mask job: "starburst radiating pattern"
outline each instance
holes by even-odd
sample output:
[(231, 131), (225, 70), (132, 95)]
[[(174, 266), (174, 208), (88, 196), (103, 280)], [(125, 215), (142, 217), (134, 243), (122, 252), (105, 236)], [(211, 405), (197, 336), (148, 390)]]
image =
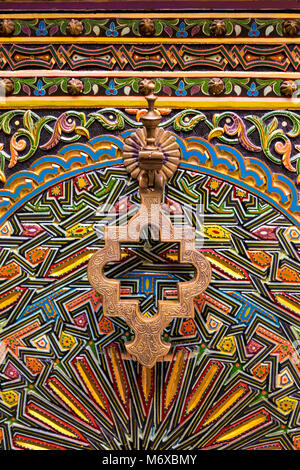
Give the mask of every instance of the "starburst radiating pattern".
[[(3, 449), (300, 449), (299, 406), (299, 359), (296, 349), (299, 342), (300, 280), (299, 246), (300, 230), (265, 201), (228, 183), (202, 174), (198, 170), (188, 171), (178, 170), (167, 188), (164, 209), (174, 217), (178, 217), (186, 204), (190, 209), (190, 219), (199, 229), (196, 236), (204, 241), (201, 251), (212, 264), (213, 274), (209, 288), (195, 300), (195, 319), (176, 319), (164, 332), (164, 340), (172, 343), (171, 354), (151, 369), (144, 368), (125, 354), (124, 342), (132, 340), (132, 333), (122, 318), (103, 316), (102, 299), (90, 286), (87, 277), (87, 261), (103, 244), (96, 227), (103, 219), (97, 210), (104, 201), (109, 202), (120, 215), (124, 207), (129, 210), (139, 203), (136, 183), (129, 183), (126, 171), (120, 166), (85, 173), (51, 187), (25, 204), (10, 217), (1, 231), (0, 272), (0, 336), (1, 342), (0, 439)], [(116, 276), (122, 280), (122, 295), (138, 298), (144, 314), (155, 314), (155, 299), (160, 296), (171, 301), (176, 295), (176, 280), (184, 280), (191, 276), (187, 268), (174, 271), (175, 247), (150, 243), (141, 249), (125, 246), (121, 263), (114, 267)], [(199, 227), (196, 206), (203, 204), (204, 223)]]

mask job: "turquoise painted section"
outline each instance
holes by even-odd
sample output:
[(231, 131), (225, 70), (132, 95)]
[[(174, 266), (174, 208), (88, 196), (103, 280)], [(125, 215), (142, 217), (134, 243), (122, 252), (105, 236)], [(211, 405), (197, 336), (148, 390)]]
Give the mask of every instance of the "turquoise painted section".
[[(117, 137), (105, 135), (98, 136), (90, 140), (88, 144), (74, 143), (63, 148), (57, 156), (42, 157), (31, 166), (34, 171), (40, 164), (48, 164), (49, 168), (43, 169), (39, 175), (27, 170), (21, 171), (11, 176), (7, 182), (7, 187), (20, 178), (26, 181), (19, 185), (14, 193), (6, 189), (0, 190), (0, 207), (9, 207), (10, 202), (17, 199), (24, 188), (31, 191), (20, 200), (11, 206), (0, 219), (0, 225), (25, 203), (43, 191), (56, 184), (85, 172), (109, 166), (119, 165), (123, 163), (122, 159), (117, 158), (123, 147), (123, 138), (129, 135), (134, 131), (130, 130), (123, 133), (121, 137)], [(180, 168), (184, 168), (210, 175), (238, 186), (253, 194), (269, 203), (291, 220), (295, 225), (300, 226), (298, 221), (281, 206), (288, 201), (288, 196), (279, 188), (274, 186), (271, 170), (264, 162), (253, 158), (249, 158), (249, 163), (253, 163), (263, 171), (266, 179), (268, 193), (279, 195), (280, 204), (264, 192), (253, 188), (243, 180), (249, 177), (254, 179), (258, 187), (263, 187), (264, 181), (256, 171), (247, 169), (243, 155), (235, 149), (227, 145), (212, 145), (207, 141), (199, 137), (191, 137), (183, 140), (176, 136), (181, 152), (183, 160), (180, 164)], [(282, 175), (276, 175), (277, 181), (288, 185), (291, 201), (290, 211), (300, 213), (297, 191), (292, 181)], [(218, 165), (226, 166), (229, 171), (239, 170), (242, 180), (218, 171)], [(70, 170), (73, 163), (88, 164), (88, 157), (94, 161), (95, 165), (89, 165), (86, 169), (82, 168)], [(186, 143), (194, 143), (201, 146), (204, 150), (193, 149), (187, 150)], [(79, 152), (66, 162), (63, 156), (72, 151)], [(107, 147), (95, 150), (93, 146), (99, 143), (107, 143)], [(200, 165), (205, 163), (210, 157), (213, 168), (207, 168)], [(199, 164), (191, 164), (187, 161), (192, 157), (198, 159)], [(59, 167), (67, 171), (62, 175), (58, 175)], [(48, 182), (44, 183), (45, 177), (54, 176)], [(223, 153), (222, 157), (217, 155), (216, 148)], [(98, 162), (104, 158), (109, 161)], [(36, 189), (34, 183), (40, 186)], [(226, 154), (232, 157), (227, 159)]]

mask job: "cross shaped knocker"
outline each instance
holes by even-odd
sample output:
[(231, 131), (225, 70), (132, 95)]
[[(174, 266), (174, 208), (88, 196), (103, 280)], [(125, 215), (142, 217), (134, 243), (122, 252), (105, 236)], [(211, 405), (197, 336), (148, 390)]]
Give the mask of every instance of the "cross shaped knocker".
[[(140, 92), (147, 98), (149, 111), (142, 117), (143, 128), (137, 130), (125, 139), (123, 150), (124, 165), (133, 178), (138, 178), (141, 201), (141, 206), (136, 215), (132, 217), (126, 226), (106, 226), (104, 231), (105, 239), (105, 246), (94, 254), (88, 263), (88, 279), (93, 288), (103, 296), (103, 313), (107, 316), (115, 316), (124, 318), (134, 333), (134, 340), (126, 345), (127, 351), (144, 366), (151, 368), (155, 363), (169, 352), (170, 345), (162, 342), (162, 333), (174, 317), (190, 318), (194, 316), (193, 298), (201, 293), (208, 287), (211, 277), (211, 267), (209, 262), (200, 252), (195, 249), (195, 229), (191, 227), (184, 227), (174, 226), (161, 207), (165, 182), (173, 175), (177, 168), (180, 160), (180, 150), (174, 135), (169, 132), (157, 127), (161, 119), (160, 113), (153, 108), (156, 98), (154, 94), (154, 83), (144, 79), (140, 85)], [(155, 226), (159, 234), (159, 242), (175, 242), (179, 244), (179, 263), (192, 264), (195, 269), (195, 275), (192, 280), (178, 283), (178, 301), (158, 301), (158, 313), (150, 318), (143, 316), (140, 311), (138, 299), (120, 299), (120, 281), (107, 278), (103, 273), (104, 267), (107, 263), (120, 260), (121, 254), (120, 244), (140, 241), (142, 229), (150, 225)]]

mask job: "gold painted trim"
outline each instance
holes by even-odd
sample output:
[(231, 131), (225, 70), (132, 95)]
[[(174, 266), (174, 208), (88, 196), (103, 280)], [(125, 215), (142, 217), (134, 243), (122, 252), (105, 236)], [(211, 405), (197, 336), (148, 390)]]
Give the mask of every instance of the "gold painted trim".
[(213, 77), (230, 78), (244, 78), (281, 79), (300, 79), (300, 72), (257, 72), (249, 71), (245, 72), (229, 71), (146, 71), (122, 71), (118, 70), (114, 71), (92, 70), (90, 71), (86, 70), (82, 71), (74, 70), (23, 70), (9, 71), (0, 71), (1, 78), (5, 78), (9, 77), (13, 78), (42, 77), (54, 77), (105, 78), (109, 77), (118, 78), (134, 77), (147, 78), (209, 78)]
[[(122, 96), (118, 97), (110, 96), (90, 96), (70, 97), (66, 96), (58, 97), (48, 97), (9, 97), (4, 101), (0, 103), (0, 109), (32, 109), (45, 108), (49, 109), (60, 108), (99, 108), (103, 107), (128, 108), (144, 108), (145, 104), (143, 99), (139, 97), (132, 97)], [(296, 99), (284, 98), (244, 98), (239, 97), (235, 98), (219, 97), (191, 97), (187, 98), (167, 97), (158, 97), (157, 102), (157, 107), (177, 109), (183, 109), (190, 108), (206, 110), (213, 109), (228, 109), (241, 110), (254, 109), (258, 110), (265, 109), (300, 109), (300, 98)]]
[(107, 44), (114, 45), (135, 44), (142, 45), (149, 44), (168, 44), (172, 45), (185, 44), (246, 44), (257, 45), (296, 44), (300, 44), (300, 36), (296, 37), (258, 37), (224, 37), (220, 38), (216, 37), (176, 38), (156, 37), (117, 37), (113, 38), (107, 37), (101, 37), (83, 36), (85, 35), (79, 37), (65, 36), (55, 36), (51, 37), (47, 36), (25, 37), (1, 37), (0, 40), (1, 44), (79, 44)]

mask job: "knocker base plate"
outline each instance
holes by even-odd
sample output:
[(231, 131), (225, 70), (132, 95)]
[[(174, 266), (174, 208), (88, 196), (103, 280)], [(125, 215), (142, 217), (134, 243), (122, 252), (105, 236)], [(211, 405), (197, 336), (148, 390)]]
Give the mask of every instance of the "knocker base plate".
[[(145, 367), (153, 367), (156, 361), (165, 356), (170, 351), (170, 346), (162, 342), (162, 334), (173, 318), (183, 317), (188, 318), (194, 316), (194, 310), (193, 299), (207, 288), (211, 278), (211, 269), (209, 261), (195, 249), (195, 235), (193, 227), (185, 228), (183, 233), (182, 227), (175, 227), (161, 209), (161, 194), (156, 192), (141, 191), (142, 204), (137, 214), (124, 226), (107, 226), (105, 232), (105, 247), (101, 249), (90, 259), (88, 267), (88, 277), (90, 284), (103, 296), (103, 311), (105, 315), (123, 317), (134, 333), (134, 340), (126, 345), (127, 351)], [(143, 228), (150, 225), (156, 226), (160, 235), (160, 242), (177, 242), (180, 247), (180, 263), (188, 263), (193, 265), (196, 273), (194, 278), (190, 281), (178, 283), (178, 301), (158, 301), (158, 314), (150, 318), (146, 318), (141, 314), (137, 300), (120, 300), (120, 281), (109, 279), (103, 273), (104, 266), (109, 262), (121, 260), (120, 243), (136, 242), (140, 240), (140, 235)]]

